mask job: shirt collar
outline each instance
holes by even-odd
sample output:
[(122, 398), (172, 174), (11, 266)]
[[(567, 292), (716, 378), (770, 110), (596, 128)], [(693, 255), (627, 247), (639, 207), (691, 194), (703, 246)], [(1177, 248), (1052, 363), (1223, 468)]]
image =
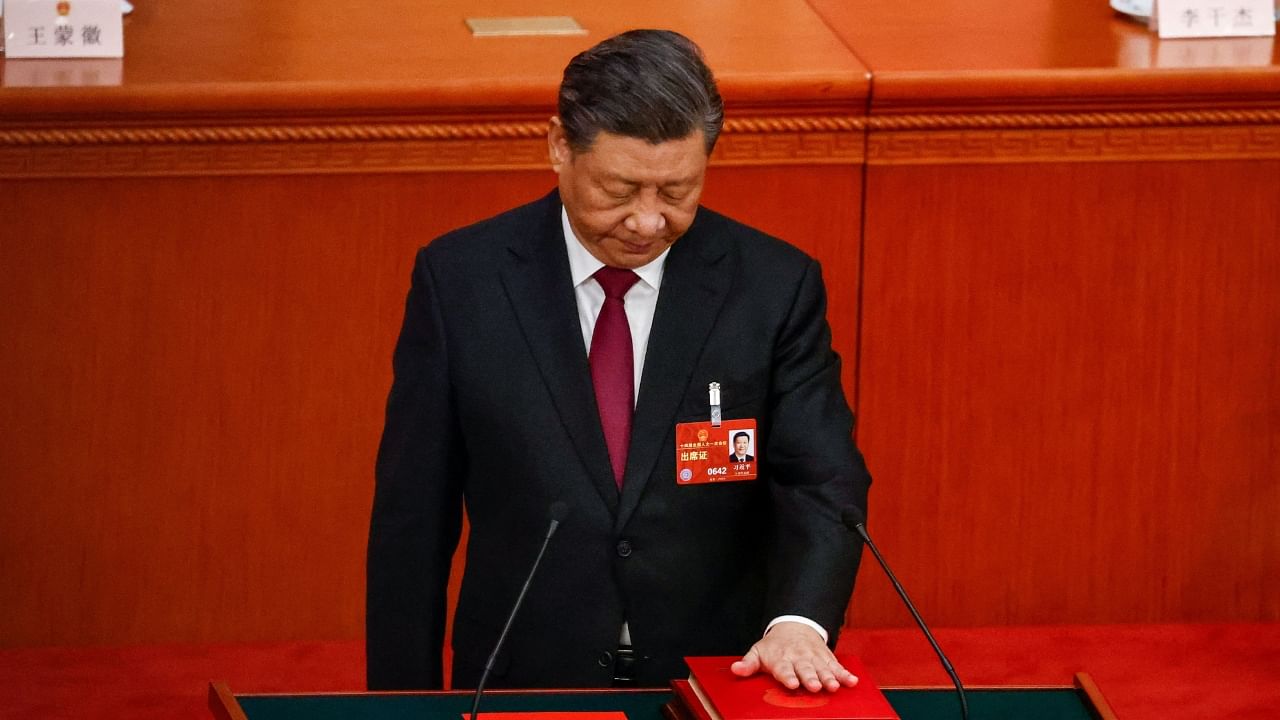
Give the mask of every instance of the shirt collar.
[[(567, 211), (562, 205), (561, 219), (570, 267), (573, 286), (578, 287), (605, 265), (589, 252), (573, 230), (568, 218)], [(633, 270), (643, 282), (656, 291), (660, 286), (665, 262), (671, 247), (669, 247), (649, 263)]]

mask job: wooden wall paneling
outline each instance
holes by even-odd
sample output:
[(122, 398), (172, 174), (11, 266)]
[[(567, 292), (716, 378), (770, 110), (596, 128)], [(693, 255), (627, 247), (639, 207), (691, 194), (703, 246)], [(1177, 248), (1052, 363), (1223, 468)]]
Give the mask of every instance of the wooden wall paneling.
[[(871, 517), (921, 606), (937, 624), (1265, 620), (1280, 618), (1280, 541), (1272, 520), (1280, 510), (1280, 373), (1280, 203), (1280, 161), (1245, 161), (914, 166), (874, 166), (869, 170), (861, 381), (861, 440), (879, 476)], [(862, 624), (900, 624), (902, 612), (884, 610), (889, 588), (874, 578), (855, 599), (854, 617)]]
[[(903, 580), (918, 582), (920, 606), (940, 624), (965, 624), (1276, 619), (1280, 546), (1261, 515), (1276, 511), (1280, 400), (1277, 395), (1276, 201), (1280, 194), (1280, 57), (1271, 43), (1162, 41), (1102, 3), (927, 2), (909, 7), (883, 0), (854, 3), (808, 0), (874, 75), (869, 105), (860, 374), (860, 437), (877, 479), (871, 525), (904, 555)], [(850, 618), (862, 624), (905, 624), (908, 616), (888, 606), (888, 586), (868, 568)]]
[[(10, 490), (0, 514), (5, 575), (2, 604), (11, 610), (0, 640), (5, 645), (358, 637), (363, 615), (363, 553), (375, 452), (395, 339), (414, 249), (435, 235), (539, 195), (554, 185), (549, 170), (506, 173), (26, 180), (7, 181), (0, 195), (0, 216), (24, 219), (0, 246), (0, 260), (12, 279), (0, 292), (0, 327), (6, 328), (0, 391), (5, 396), (0, 473)], [(822, 191), (854, 197), (859, 174), (849, 167), (832, 166), (814, 175), (801, 168), (717, 167), (712, 173), (707, 202), (826, 257), (827, 280), (838, 289), (857, 273), (842, 256), (858, 222), (850, 210), (822, 213)], [(851, 294), (833, 290), (832, 315), (842, 353), (849, 357), (857, 334)], [(35, 213), (50, 197), (67, 201), (66, 212)]]
[(548, 172), (376, 176), (7, 181), (0, 192), (0, 215), (20, 223), (0, 244), (0, 263), (9, 279), (0, 290), (0, 319), (6, 351), (0, 356), (0, 425), (6, 501), (0, 508), (4, 575), (0, 643), (7, 645), (354, 637), (362, 619), (363, 555), (373, 462), (390, 375), (390, 352), (399, 326), (414, 250), (440, 232), (543, 193), (554, 177)]
[(852, 404), (856, 396), (859, 260), (858, 240), (861, 218), (862, 170), (856, 165), (728, 168), (715, 166), (709, 171), (703, 204), (789, 241), (821, 261), (828, 295), (828, 319), (832, 327), (833, 343), (842, 360), (842, 375), (847, 396)]

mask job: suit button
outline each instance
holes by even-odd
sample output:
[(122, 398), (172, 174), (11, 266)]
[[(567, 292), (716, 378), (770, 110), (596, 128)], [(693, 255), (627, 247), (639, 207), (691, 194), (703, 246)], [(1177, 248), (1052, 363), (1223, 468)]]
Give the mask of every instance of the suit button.
[(613, 661), (613, 657), (611, 653), (607, 651), (603, 651), (598, 657), (597, 662), (600, 667), (606, 668), (611, 666)]
[(632, 546), (628, 540), (622, 540), (617, 543), (616, 550), (618, 555), (623, 558), (629, 557), (632, 553)]

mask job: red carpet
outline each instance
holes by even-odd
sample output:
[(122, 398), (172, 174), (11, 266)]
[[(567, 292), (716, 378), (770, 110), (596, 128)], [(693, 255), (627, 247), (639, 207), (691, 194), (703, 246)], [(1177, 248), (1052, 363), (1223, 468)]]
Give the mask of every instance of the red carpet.
[(206, 707), (209, 680), (226, 680), (235, 692), (335, 691), (364, 688), (363, 643), (352, 642), (177, 646), (147, 646), (112, 648), (41, 648), (0, 650), (0, 718), (7, 720), (45, 720), (113, 718), (151, 720), (211, 717)]
[[(967, 685), (1069, 684), (1074, 671), (1090, 672), (1121, 720), (1164, 720), (1170, 718), (1225, 718), (1243, 720), (1280, 719), (1280, 624), (1091, 626), (943, 629), (936, 635)], [(116, 648), (33, 648), (0, 650), (0, 719), (118, 718), (151, 719), (206, 718), (206, 690), (209, 679), (224, 679), (235, 692), (336, 691), (363, 688), (363, 648), (357, 641), (189, 646), (151, 646)], [(949, 684), (925, 641), (910, 629), (851, 631), (842, 637), (841, 649), (859, 653), (881, 686)]]

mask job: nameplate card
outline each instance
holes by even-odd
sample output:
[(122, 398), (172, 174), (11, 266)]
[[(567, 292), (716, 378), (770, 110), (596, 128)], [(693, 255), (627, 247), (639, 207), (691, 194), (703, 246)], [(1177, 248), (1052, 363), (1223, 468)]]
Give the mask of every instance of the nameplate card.
[(4, 0), (4, 41), (5, 55), (9, 58), (119, 58), (123, 56), (123, 35), (122, 8), (120, 0)]
[(1151, 19), (1161, 38), (1249, 37), (1275, 35), (1276, 23), (1274, 0), (1157, 0)]

